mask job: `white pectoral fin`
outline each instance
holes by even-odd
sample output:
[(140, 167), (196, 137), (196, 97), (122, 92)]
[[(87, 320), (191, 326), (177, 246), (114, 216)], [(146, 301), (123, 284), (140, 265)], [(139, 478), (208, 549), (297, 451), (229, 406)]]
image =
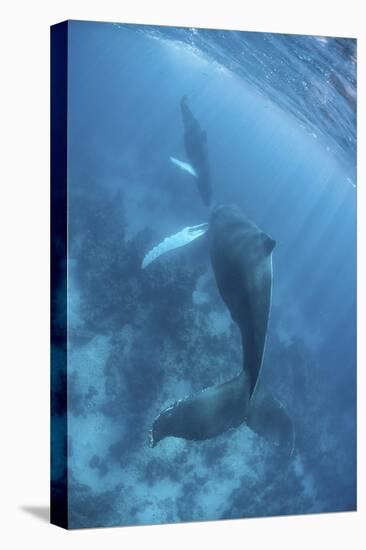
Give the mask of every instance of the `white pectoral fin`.
[(179, 160), (174, 157), (170, 157), (171, 162), (176, 165), (182, 170), (187, 172), (194, 177), (198, 177), (198, 176), (195, 170), (192, 166), (192, 165), (186, 162), (182, 161)]
[(208, 223), (204, 223), (195, 226), (187, 227), (175, 234), (166, 238), (147, 253), (142, 262), (142, 269), (146, 268), (151, 263), (164, 253), (186, 245), (201, 236), (205, 234), (208, 228)]

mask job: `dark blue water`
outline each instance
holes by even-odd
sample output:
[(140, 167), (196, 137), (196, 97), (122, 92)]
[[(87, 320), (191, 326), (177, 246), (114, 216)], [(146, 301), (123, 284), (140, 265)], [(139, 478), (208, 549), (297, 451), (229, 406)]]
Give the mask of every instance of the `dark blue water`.
[[(353, 510), (356, 506), (355, 425), (356, 304), (355, 299), (355, 97), (356, 41), (344, 39), (73, 22), (69, 34), (69, 418), (69, 509), (71, 527), (153, 523)], [(208, 213), (190, 176), (169, 162), (169, 156), (185, 159), (179, 102), (183, 94), (206, 133), (215, 203), (236, 204), (278, 242), (273, 255), (273, 300), (262, 378), (284, 404), (296, 427), (296, 448), (291, 458), (243, 426), (201, 443), (168, 438), (152, 449), (148, 447), (148, 433), (155, 416), (178, 398), (234, 376), (242, 364), (239, 334), (217, 292), (204, 239), (166, 255), (145, 271), (140, 270), (142, 258), (153, 245), (186, 226), (207, 222)]]

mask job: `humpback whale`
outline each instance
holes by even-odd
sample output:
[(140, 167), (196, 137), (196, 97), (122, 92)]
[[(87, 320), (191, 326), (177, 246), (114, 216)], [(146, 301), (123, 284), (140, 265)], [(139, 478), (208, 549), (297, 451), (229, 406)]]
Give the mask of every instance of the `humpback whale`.
[(211, 261), (220, 294), (229, 310), (233, 321), (238, 324), (241, 333), (243, 352), (244, 368), (248, 375), (251, 395), (256, 385), (263, 358), (271, 301), (272, 279), (272, 252), (275, 246), (275, 241), (262, 231), (251, 221), (244, 216), (238, 208), (222, 206), (215, 209), (211, 215), (209, 233), (210, 253)]
[[(191, 175), (196, 175), (196, 181), (199, 192), (204, 203), (207, 207), (211, 204), (212, 194), (211, 179), (207, 147), (207, 137), (206, 132), (202, 130), (198, 122), (191, 111), (188, 105), (186, 96), (184, 95), (181, 100), (181, 111), (184, 128), (184, 141), (185, 149), (189, 164), (180, 161), (176, 162), (172, 159), (170, 159), (182, 168), (187, 170), (188, 165), (195, 173)], [(185, 168), (181, 165), (184, 164)]]
[[(274, 240), (261, 230), (236, 207), (218, 206), (212, 212), (207, 227), (211, 262), (220, 294), (241, 334), (243, 354), (243, 365), (237, 376), (227, 382), (209, 387), (195, 394), (180, 400), (161, 412), (154, 421), (150, 435), (150, 446), (154, 447), (158, 442), (166, 437), (171, 436), (197, 441), (207, 439), (218, 435), (245, 422), (251, 429), (276, 445), (280, 445), (292, 452), (293, 448), (294, 435), (292, 423), (282, 404), (263, 388), (257, 386), (263, 359), (271, 302), (272, 276), (272, 252), (276, 244)], [(207, 230), (201, 228), (201, 235)]]

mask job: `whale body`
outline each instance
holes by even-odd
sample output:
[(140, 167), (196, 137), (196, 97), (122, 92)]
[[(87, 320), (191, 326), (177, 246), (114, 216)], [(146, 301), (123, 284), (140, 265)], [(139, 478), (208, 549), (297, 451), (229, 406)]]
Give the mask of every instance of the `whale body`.
[(150, 435), (150, 444), (153, 448), (159, 441), (169, 436), (198, 441), (214, 437), (245, 422), (254, 431), (277, 445), (286, 446), (292, 453), (294, 436), (292, 423), (282, 404), (265, 389), (257, 386), (263, 359), (271, 302), (272, 280), (272, 252), (275, 246), (275, 241), (244, 216), (238, 208), (222, 206), (214, 209), (209, 219), (208, 232), (211, 261), (219, 292), (241, 334), (243, 353), (243, 365), (237, 376), (226, 382), (208, 388), (178, 401), (160, 413), (154, 422)]
[(196, 183), (201, 197), (205, 205), (207, 206), (211, 205), (212, 193), (211, 178), (207, 146), (207, 137), (206, 132), (202, 130), (197, 120), (194, 116), (188, 105), (186, 95), (181, 98), (181, 111), (184, 128), (184, 142), (186, 154), (190, 164), (196, 174)]
[(243, 352), (243, 368), (248, 374), (250, 382), (250, 395), (253, 393), (259, 374), (262, 363), (271, 303), (272, 281), (272, 252), (276, 243), (272, 238), (262, 231), (236, 207), (221, 206), (215, 209), (211, 216), (209, 230), (210, 255), (216, 281), (220, 294), (229, 310), (233, 320), (238, 326), (241, 333)]

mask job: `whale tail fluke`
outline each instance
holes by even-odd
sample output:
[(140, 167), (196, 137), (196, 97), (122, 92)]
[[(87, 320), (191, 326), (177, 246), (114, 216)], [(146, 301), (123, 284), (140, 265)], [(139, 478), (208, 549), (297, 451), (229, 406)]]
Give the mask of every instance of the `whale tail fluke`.
[(174, 437), (197, 441), (208, 439), (216, 436), (245, 422), (249, 428), (289, 457), (293, 454), (295, 446), (295, 433), (293, 423), (282, 403), (272, 396), (270, 392), (262, 388), (257, 389), (249, 400), (249, 385), (247, 376), (243, 370), (238, 376), (227, 382), (209, 387), (197, 393), (177, 401), (165, 409), (156, 417), (149, 435), (149, 447), (154, 447), (163, 439), (167, 437)]
[(255, 391), (250, 401), (246, 423), (249, 428), (269, 442), (279, 448), (289, 456), (293, 454), (295, 446), (295, 432), (293, 423), (283, 404), (277, 399), (267, 390), (260, 385)]
[(155, 419), (149, 437), (150, 447), (155, 447), (157, 443), (166, 437), (176, 437), (188, 440), (199, 441), (215, 437), (229, 429), (237, 427), (244, 422), (248, 411), (249, 401), (249, 386), (248, 376), (243, 370), (239, 375), (227, 382), (209, 387), (195, 394), (185, 397), (162, 411)]

